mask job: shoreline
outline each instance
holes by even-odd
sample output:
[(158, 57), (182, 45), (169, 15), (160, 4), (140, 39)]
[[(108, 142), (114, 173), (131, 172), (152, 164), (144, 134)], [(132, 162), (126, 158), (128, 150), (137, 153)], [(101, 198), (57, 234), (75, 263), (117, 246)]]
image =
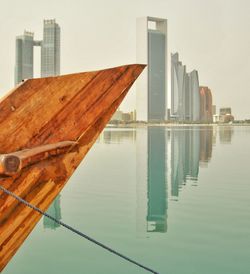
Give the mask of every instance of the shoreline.
[(233, 126), (240, 127), (238, 126), (245, 127), (250, 127), (250, 122), (249, 124), (243, 123), (222, 124), (217, 124), (213, 123), (209, 124), (183, 124), (165, 123), (123, 123), (125, 124), (122, 123), (118, 124), (107, 124), (107, 126), (105, 127), (112, 128), (126, 128), (145, 127), (154, 127), (152, 126), (159, 127), (167, 127), (171, 128), (178, 127), (235, 127)]

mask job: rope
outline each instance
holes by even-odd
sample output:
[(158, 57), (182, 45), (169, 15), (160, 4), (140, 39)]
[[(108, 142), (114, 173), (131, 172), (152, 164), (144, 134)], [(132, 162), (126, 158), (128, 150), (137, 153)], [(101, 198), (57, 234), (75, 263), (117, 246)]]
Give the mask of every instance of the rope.
[(70, 231), (82, 237), (114, 254), (128, 261), (133, 264), (134, 264), (143, 269), (147, 271), (156, 274), (160, 274), (154, 270), (143, 265), (113, 249), (89, 236), (74, 228), (53, 217), (47, 213), (18, 196), (12, 192), (6, 189), (2, 186), (0, 184), (0, 190), (1, 190), (5, 193), (11, 196), (28, 207), (34, 210), (44, 216), (52, 220), (58, 224), (64, 227)]

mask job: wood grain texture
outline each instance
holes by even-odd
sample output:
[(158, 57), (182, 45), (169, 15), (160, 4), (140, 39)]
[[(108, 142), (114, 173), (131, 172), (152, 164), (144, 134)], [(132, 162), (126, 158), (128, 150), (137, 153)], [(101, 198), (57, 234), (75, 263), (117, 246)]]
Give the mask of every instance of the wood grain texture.
[[(80, 163), (116, 110), (124, 98), (129, 89), (145, 67), (144, 65), (127, 65), (125, 66), (99, 71), (74, 74), (63, 76), (28, 80), (14, 90), (0, 102), (0, 153), (5, 154), (32, 147), (64, 141), (77, 141), (79, 149), (62, 155), (57, 155), (41, 161), (26, 167), (17, 175), (13, 177), (0, 178), (0, 184), (34, 205), (45, 211), (60, 192), (74, 171)], [(39, 214), (0, 191), (0, 271), (3, 269), (30, 233), (41, 217)]]

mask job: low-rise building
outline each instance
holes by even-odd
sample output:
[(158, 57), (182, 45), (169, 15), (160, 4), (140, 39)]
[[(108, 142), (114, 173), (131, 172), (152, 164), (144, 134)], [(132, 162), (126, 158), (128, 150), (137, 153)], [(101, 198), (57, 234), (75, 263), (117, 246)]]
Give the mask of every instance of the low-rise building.
[(233, 122), (234, 120), (234, 116), (232, 115), (232, 111), (230, 107), (223, 107), (225, 108), (220, 108), (219, 122), (222, 123), (226, 123)]

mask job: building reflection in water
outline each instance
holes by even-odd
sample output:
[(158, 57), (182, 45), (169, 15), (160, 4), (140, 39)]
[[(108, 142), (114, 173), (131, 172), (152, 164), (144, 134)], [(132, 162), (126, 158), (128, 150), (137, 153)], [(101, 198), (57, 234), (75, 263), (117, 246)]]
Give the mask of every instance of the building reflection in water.
[(204, 127), (176, 128), (168, 131), (163, 127), (150, 127), (141, 129), (137, 128), (136, 141), (137, 173), (137, 231), (139, 235), (146, 232), (167, 232), (167, 221), (168, 199), (178, 200), (179, 192), (188, 181), (197, 181), (200, 167), (206, 167), (212, 156), (213, 138), (213, 126)]
[(213, 127), (208, 127), (201, 129), (200, 130), (200, 166), (207, 166), (212, 157), (212, 153), (213, 141), (215, 137), (213, 133)]
[(178, 129), (171, 131), (171, 141), (170, 139), (171, 145), (171, 196), (175, 197), (179, 197), (179, 191), (184, 183), (185, 184), (188, 179), (195, 181), (197, 179), (199, 170), (200, 138), (198, 130)]
[(112, 129), (104, 129), (104, 130), (100, 135), (97, 141), (98, 143), (102, 143), (111, 144), (109, 143), (119, 144), (125, 141), (133, 142), (134, 143), (136, 139), (136, 130), (131, 128), (132, 129), (127, 128), (123, 128), (119, 129), (116, 128)]
[(224, 126), (219, 126), (219, 139), (221, 144), (231, 144), (232, 140), (232, 137), (234, 132), (234, 128), (233, 126), (229, 126), (223, 125)]
[[(53, 202), (47, 211), (48, 214), (58, 220), (62, 220), (61, 211), (60, 203), (61, 195), (59, 194)], [(46, 229), (50, 229), (54, 230), (61, 226), (60, 225), (52, 220), (46, 217), (43, 217), (43, 227)]]
[(147, 194), (148, 199), (147, 222), (147, 231), (152, 232), (167, 232), (167, 186), (166, 161), (166, 145), (167, 145), (165, 133), (166, 133), (165, 128), (150, 127), (147, 131), (148, 137), (148, 147), (147, 168), (148, 172), (147, 179), (147, 185), (148, 189)]
[[(137, 232), (139, 236), (151, 232), (159, 232), (163, 233), (167, 232), (167, 223), (168, 199), (178, 200), (180, 190), (190, 181), (198, 181), (199, 167), (206, 167), (212, 156), (212, 151), (213, 143), (216, 137), (212, 126), (203, 127), (196, 127), (174, 128), (169, 130), (164, 127), (152, 127), (132, 129), (111, 129), (104, 130), (97, 142), (111, 144), (109, 143), (136, 142), (136, 171), (137, 189), (136, 193), (137, 197)], [(50, 207), (47, 212), (57, 220), (61, 220), (60, 196), (59, 194)], [(44, 216), (43, 221), (44, 228), (56, 230), (60, 225)], [(228, 136), (232, 136), (232, 130), (223, 128), (223, 131), (219, 132), (220, 139), (225, 138), (229, 140)]]

